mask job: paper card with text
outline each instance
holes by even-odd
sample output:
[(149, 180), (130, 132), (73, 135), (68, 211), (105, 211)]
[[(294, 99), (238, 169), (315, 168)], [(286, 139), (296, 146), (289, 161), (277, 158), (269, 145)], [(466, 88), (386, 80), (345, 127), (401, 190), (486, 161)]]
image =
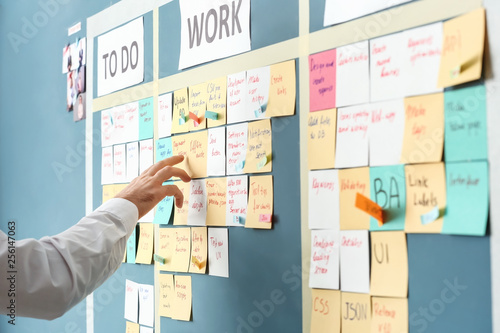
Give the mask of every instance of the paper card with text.
[(156, 151), (155, 155), (156, 157), (155, 162), (158, 162), (166, 158), (174, 156), (173, 155), (172, 138), (170, 137), (165, 137), (167, 138), (162, 138), (156, 141)]
[(484, 51), (486, 23), (485, 8), (479, 8), (475, 10), (443, 23), (443, 38), (442, 53), (438, 83), (438, 87), (447, 87), (479, 79), (481, 77), (483, 56)]
[(202, 178), (207, 177), (207, 161), (208, 131), (206, 130), (191, 133), (186, 137), (189, 139), (189, 143), (188, 160), (189, 168), (188, 168), (191, 172), (190, 176), (193, 178)]
[(330, 169), (332, 170), (323, 170), (309, 171), (309, 182), (308, 221), (309, 229), (331, 229), (335, 231), (340, 231), (340, 208), (339, 210), (340, 196), (338, 170)]
[(266, 117), (274, 117), (294, 115), (295, 113), (296, 91), (296, 77), (295, 60), (290, 60), (281, 63), (270, 65), (270, 79), (269, 100), (266, 112)]
[(201, 129), (205, 129), (207, 124), (205, 116), (205, 112), (207, 109), (207, 102), (208, 98), (207, 93), (207, 83), (206, 82), (199, 84), (195, 85), (188, 88), (188, 104), (189, 102), (188, 113), (189, 111), (188, 119), (189, 131), (195, 131)]
[(370, 218), (370, 230), (375, 231), (400, 230), (404, 230), (406, 206), (406, 195), (405, 172), (404, 165), (393, 165), (395, 166), (374, 167), (370, 168), (370, 198), (380, 206), (383, 210), (384, 223), (381, 227), (378, 220)]
[(488, 160), (487, 133), (487, 125), (486, 90), (484, 84), (480, 84), (465, 88), (449, 90), (444, 93), (445, 131), (444, 130), (445, 162), (454, 162), (472, 160)]
[(119, 144), (127, 142), (127, 130), (125, 127), (127, 123), (125, 117), (126, 105), (119, 105), (112, 108), (111, 111), (112, 115), (111, 116), (113, 130), (112, 134), (113, 144)]
[(369, 154), (369, 128), (371, 117), (370, 108), (369, 104), (360, 105), (342, 108), (337, 109), (337, 127), (335, 157), (335, 168), (350, 168), (364, 166), (368, 166)]
[(181, 89), (177, 90), (173, 93), (173, 102), (172, 113), (173, 111), (171, 132), (173, 134), (184, 133), (189, 131), (188, 123), (189, 115), (188, 90), (186, 87)]
[(309, 56), (309, 72), (310, 112), (334, 108), (336, 105), (336, 70), (337, 66), (336, 53), (336, 49), (330, 50), (315, 54)]
[(102, 149), (101, 168), (101, 183), (102, 185), (115, 183), (114, 182), (114, 172), (113, 167), (114, 169), (113, 152), (113, 146), (108, 146), (110, 147), (103, 147)]
[(226, 198), (227, 178), (206, 178), (207, 203), (207, 207), (206, 226), (226, 226)]
[(249, 180), (249, 194), (247, 212), (245, 224), (245, 228), (271, 229), (272, 227), (273, 206), (274, 202), (273, 189), (273, 175), (266, 175), (264, 176), (251, 176)]
[(387, 232), (371, 232), (371, 277), (370, 294), (376, 296), (399, 297), (407, 298), (408, 294), (408, 260), (406, 239), (406, 235), (404, 231), (391, 231)]
[(488, 218), (489, 204), (489, 184), (488, 161), (477, 161), (479, 162), (446, 163), (446, 182), (447, 204), (446, 211), (444, 218), (442, 233), (449, 234), (484, 236), (486, 232)]
[(369, 215), (355, 207), (356, 196), (358, 192), (366, 197), (370, 197), (370, 172), (368, 167), (363, 168), (359, 168), (339, 170), (338, 173), (339, 182), (340, 218), (340, 230), (350, 230), (369, 229), (370, 225), (370, 215)]
[(162, 265), (158, 265), (158, 269), (164, 271), (172, 271), (173, 255), (176, 243), (175, 232), (177, 228), (159, 228), (158, 237), (159, 237), (158, 242), (157, 250), (156, 254), (162, 257), (166, 262)]
[(139, 302), (138, 298), (139, 288), (139, 284), (133, 281), (126, 279), (125, 282), (125, 303), (124, 318), (132, 322), (137, 323), (138, 321), (138, 308)]
[(207, 193), (205, 183), (205, 179), (194, 179), (189, 183), (190, 185), (189, 203), (188, 210), (188, 225), (203, 226), (206, 224), (207, 206)]
[[(443, 213), (447, 207), (445, 171), (443, 163), (434, 163), (430, 164), (405, 165), (406, 183), (406, 193), (407, 201), (406, 208), (405, 231), (408, 233), (441, 233), (443, 222)], [(421, 219), (422, 215), (429, 213), (436, 205), (440, 211), (439, 217), (432, 222), (424, 225)]]
[[(172, 214), (173, 208), (175, 202), (175, 198), (172, 196), (166, 196), (157, 204), (155, 213), (153, 223), (158, 224), (167, 224), (171, 221), (170, 220)], [(168, 181), (163, 184), (164, 186), (167, 185), (173, 185), (173, 181)]]
[(213, 112), (217, 114), (217, 118), (213, 119), (207, 118), (207, 127), (212, 128), (210, 127), (220, 126), (226, 124), (226, 101), (227, 83), (226, 76), (221, 77), (207, 82), (207, 103), (206, 107), (207, 111)]
[(405, 111), (403, 99), (389, 101), (376, 103), (370, 105), (371, 113), (371, 121), (369, 127), (369, 162), (370, 166), (379, 166), (399, 164), (401, 157), (405, 127)]
[(128, 240), (127, 239), (126, 249), (126, 253), (127, 253), (126, 257), (127, 263), (135, 264), (136, 254), (136, 228), (134, 228), (132, 233)]
[(173, 302), (173, 307), (172, 318), (178, 320), (187, 321), (191, 321), (192, 301), (192, 295), (191, 276), (186, 276), (174, 275), (175, 290), (175, 296)]
[(114, 123), (112, 109), (101, 110), (101, 146), (103, 147), (107, 147), (112, 145), (115, 143), (113, 134), (114, 132)]
[[(184, 156), (184, 160), (180, 163), (175, 166), (184, 170), (192, 177), (193, 173), (190, 167), (189, 160), (190, 147), (191, 139), (191, 134), (186, 134), (182, 135), (176, 135), (171, 137), (172, 143), (173, 156), (179, 155)], [(174, 177), (175, 180), (180, 178)]]
[(330, 109), (321, 111), (311, 112), (308, 115), (308, 168), (311, 170), (333, 168), (335, 161), (336, 124), (337, 118), (337, 109)]
[(246, 218), (247, 213), (248, 195), (248, 176), (235, 176), (226, 178), (227, 182), (226, 201), (226, 226), (244, 226)]
[(140, 325), (138, 323), (134, 323), (127, 321), (126, 324), (126, 333), (140, 333)]
[(245, 108), (247, 112), (251, 112), (253, 116), (247, 120), (266, 118), (266, 111), (269, 100), (270, 82), (270, 66), (265, 66), (259, 68), (248, 70), (246, 74), (247, 83), (246, 88), (246, 104)]
[(139, 284), (139, 324), (148, 326), (153, 327), (154, 325), (154, 313), (155, 315), (154, 306), (154, 285)]
[(336, 49), (336, 58), (337, 62), (336, 75), (336, 107), (342, 107), (360, 104), (367, 104), (370, 100), (370, 89), (369, 66), (369, 45), (368, 40), (340, 47)]
[(318, 333), (340, 333), (341, 319), (341, 292), (337, 290), (312, 289), (312, 302), (311, 325), (311, 332)]
[(188, 272), (188, 269), (191, 262), (191, 228), (173, 228), (174, 232), (173, 254), (172, 257), (171, 271), (178, 272)]
[(154, 111), (153, 102), (153, 97), (150, 97), (139, 101), (139, 140), (143, 140), (153, 138), (154, 134), (154, 124), (153, 115)]
[(208, 136), (207, 159), (207, 176), (225, 176), (226, 160), (226, 127), (219, 127), (215, 128), (208, 129)]
[(137, 251), (136, 263), (145, 264), (151, 264), (153, 251), (154, 242), (153, 237), (153, 224), (149, 223), (139, 223), (140, 229), (138, 245)]
[(437, 94), (427, 95), (405, 98), (405, 128), (401, 158), (401, 164), (407, 164), (434, 162), (438, 162), (442, 160), (444, 141), (444, 96), (442, 92)]
[(154, 333), (154, 331), (152, 327), (140, 326), (140, 330), (139, 333)]
[[(378, 12), (384, 9), (398, 5), (402, 3), (408, 2), (412, 0), (395, 0), (391, 1), (383, 0), (372, 0), (368, 1), (362, 0), (355, 0), (346, 2), (335, 0), (327, 0), (321, 3), (324, 3), (324, 10), (323, 23), (325, 27), (328, 26), (352, 20), (373, 13)], [(370, 17), (370, 24), (366, 24), (366, 33), (372, 29), (372, 24), (375, 24), (376, 21), (383, 26), (387, 25), (392, 19), (385, 18), (385, 14), (391, 17), (396, 14), (396, 8), (393, 12), (385, 13), (378, 17), (371, 19)], [(361, 34), (362, 38), (367, 38), (361, 31), (356, 29), (356, 34)], [(381, 28), (380, 27), (376, 27), (377, 31)], [(361, 38), (359, 36), (355, 38)]]
[(181, 208), (174, 206), (174, 216), (173, 225), (187, 225), (188, 221), (189, 201), (190, 191), (191, 187), (190, 182), (186, 183), (182, 181), (177, 181), (173, 183), (179, 188), (182, 193), (184, 198), (183, 199), (183, 204)]
[(208, 247), (207, 234), (207, 227), (192, 227), (191, 230), (191, 261), (189, 267), (189, 273), (194, 273), (205, 274), (207, 266)]
[(237, 125), (227, 126), (226, 131), (227, 138), (226, 139), (226, 151), (227, 157), (226, 166), (227, 164), (226, 171), (227, 175), (234, 175), (243, 173), (243, 169), (245, 165), (247, 149), (248, 137), (248, 123), (242, 123)]
[(370, 255), (369, 234), (369, 230), (342, 230), (340, 233), (340, 286), (342, 291), (361, 293), (370, 293)]
[(154, 144), (153, 139), (148, 139), (139, 142), (139, 173), (141, 174), (147, 169), (154, 164)]
[(128, 103), (122, 106), (124, 114), (124, 129), (123, 142), (138, 141), (139, 139), (140, 123), (139, 104), (138, 100), (134, 102)]
[(419, 27), (405, 31), (402, 34), (405, 55), (404, 66), (405, 77), (407, 81), (405, 87), (405, 96), (411, 96), (428, 94), (443, 91), (437, 85), (441, 57), (443, 32), (443, 23), (439, 22), (432, 24)]
[(370, 332), (372, 311), (371, 306), (371, 299), (370, 295), (366, 294), (351, 293), (347, 292), (341, 292), (341, 301), (342, 333), (351, 333)]
[(339, 289), (340, 285), (339, 281), (340, 273), (339, 271), (340, 267), (340, 246), (339, 242), (340, 240), (339, 231), (331, 230), (311, 230), (311, 262), (309, 278), (309, 288), (334, 289)]
[(255, 118), (251, 111), (246, 109), (246, 96), (247, 86), (246, 71), (245, 71), (227, 76), (227, 124), (237, 123), (250, 120)]
[(403, 36), (402, 32), (393, 34), (373, 39), (370, 40), (370, 83), (371, 95), (370, 99), (372, 102), (403, 98), (405, 93), (405, 84), (407, 75), (404, 70), (405, 58), (405, 49)]
[(174, 284), (173, 280), (174, 276), (171, 274), (158, 274), (158, 282), (160, 287), (159, 296), (159, 307), (158, 312), (160, 316), (168, 318), (172, 318), (173, 306), (173, 298), (175, 297)]
[(272, 138), (271, 119), (266, 119), (264, 120), (256, 121), (248, 123), (248, 140), (246, 149), (247, 149), (244, 168), (244, 173), (255, 173), (272, 172)]
[(126, 166), (126, 147), (125, 144), (113, 145), (113, 183), (124, 183), (127, 181)]
[(208, 258), (209, 269), (208, 271), (209, 275), (214, 276), (224, 277), (229, 278), (228, 243), (228, 228), (208, 228)]
[(126, 144), (126, 182), (130, 182), (139, 175), (139, 145), (137, 141), (129, 143)]
[(170, 137), (172, 128), (172, 93), (169, 93), (158, 96), (158, 122), (157, 126), (158, 132), (158, 138)]
[(388, 330), (391, 332), (409, 332), (408, 323), (408, 298), (377, 297), (372, 297), (372, 311), (371, 328), (370, 332), (373, 333), (385, 332)]

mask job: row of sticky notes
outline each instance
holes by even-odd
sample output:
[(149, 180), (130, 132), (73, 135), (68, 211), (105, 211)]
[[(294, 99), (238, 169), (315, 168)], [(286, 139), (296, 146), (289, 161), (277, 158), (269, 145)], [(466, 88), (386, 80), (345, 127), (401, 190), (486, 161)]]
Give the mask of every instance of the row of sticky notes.
[(315, 111), (388, 100), (438, 92), (443, 88), (479, 79), (481, 75), (485, 35), (485, 10), (481, 8), (472, 12), (447, 21), (424, 26), (315, 54), (309, 56), (310, 102), (310, 111)]
[(191, 321), (192, 305), (192, 284), (191, 276), (186, 276), (167, 274), (163, 274), (159, 273), (158, 278), (160, 287), (159, 296), (160, 298), (158, 311), (160, 316), (185, 321)]
[[(485, 160), (476, 162), (444, 163), (435, 163), (364, 168), (318, 170), (309, 172), (309, 228), (314, 229), (349, 230), (358, 229), (368, 229), (373, 231), (386, 230), (404, 230), (409, 233), (438, 233), (483, 236), (486, 230), (489, 206), (489, 181), (488, 164)], [(382, 209), (384, 218), (382, 224), (365, 210), (356, 207), (356, 198), (359, 194), (367, 198)]]
[(452, 90), (441, 93), (426, 95), (375, 103), (364, 104), (309, 113), (308, 118), (308, 159), (309, 169), (346, 168), (403, 164), (438, 162), (442, 160), (444, 147), (444, 161), (449, 162), (487, 159), (487, 134), (486, 93), (484, 85), (479, 84), (470, 87)]
[(127, 279), (125, 286), (125, 303), (124, 318), (131, 322), (152, 327), (154, 326), (154, 286), (152, 285), (140, 284)]

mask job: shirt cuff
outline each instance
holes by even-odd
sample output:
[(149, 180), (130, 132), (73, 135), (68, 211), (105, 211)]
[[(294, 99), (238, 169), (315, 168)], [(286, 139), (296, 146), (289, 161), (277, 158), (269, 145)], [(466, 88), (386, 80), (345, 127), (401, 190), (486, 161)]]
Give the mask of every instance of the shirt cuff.
[(127, 234), (130, 234), (135, 227), (138, 220), (138, 210), (137, 206), (130, 201), (122, 198), (112, 198), (107, 201), (98, 208), (97, 207), (96, 211), (104, 211), (112, 214), (118, 217), (123, 223), (127, 230)]

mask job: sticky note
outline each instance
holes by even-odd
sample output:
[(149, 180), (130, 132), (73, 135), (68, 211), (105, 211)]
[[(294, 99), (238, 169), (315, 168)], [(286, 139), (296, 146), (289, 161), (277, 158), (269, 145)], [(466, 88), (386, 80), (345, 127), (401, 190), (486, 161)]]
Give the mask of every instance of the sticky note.
[(126, 149), (125, 144), (122, 144), (113, 146), (113, 183), (126, 183)]
[(309, 70), (310, 112), (334, 108), (336, 105), (336, 70), (337, 66), (336, 55), (336, 50), (334, 49), (315, 54), (309, 56)]
[(370, 223), (370, 216), (355, 207), (355, 202), (357, 193), (361, 193), (365, 196), (369, 196), (370, 190), (370, 180), (369, 167), (362, 168), (344, 169), (338, 171), (339, 182), (340, 220), (340, 230), (350, 230), (369, 229)]
[[(273, 211), (274, 198), (273, 193), (273, 175), (266, 175), (264, 176), (252, 176), (249, 180), (249, 192), (247, 212), (245, 223), (246, 228), (270, 229), (272, 227), (271, 218)], [(263, 220), (265, 221), (260, 220), (262, 216), (269, 216)]]
[[(153, 223), (158, 224), (168, 224), (170, 221), (174, 205), (175, 198), (172, 196), (166, 196), (157, 205), (154, 217)], [(170, 181), (163, 184), (166, 185), (173, 185), (173, 182)]]
[(258, 68), (252, 69), (247, 71), (246, 76), (247, 81), (246, 88), (246, 110), (253, 112), (254, 116), (247, 120), (263, 118), (265, 116), (266, 110), (269, 99), (270, 81), (270, 65)]
[(126, 124), (125, 115), (126, 105), (122, 104), (124, 105), (120, 105), (113, 107), (110, 111), (111, 113), (112, 135), (111, 139), (113, 144), (119, 144), (127, 142), (127, 132), (125, 128)]
[(158, 264), (164, 265), (165, 263), (165, 258), (162, 257), (157, 254), (154, 254), (153, 257), (154, 261), (160, 263)]
[(190, 134), (185, 134), (183, 135), (176, 135), (171, 137), (173, 154), (174, 156), (179, 155), (184, 156), (184, 160), (180, 163), (176, 165), (178, 167), (184, 170), (192, 177), (193, 173), (190, 167), (189, 161), (190, 143), (191, 142), (190, 138), (191, 138)]
[(268, 161), (267, 156), (264, 156), (257, 164), (257, 170), (261, 170), (267, 163)]
[(178, 90), (173, 93), (173, 109), (172, 124), (171, 133), (173, 134), (189, 132), (189, 128), (185, 118), (189, 111), (188, 96), (188, 92), (187, 88), (183, 88)]
[(338, 231), (340, 224), (339, 204), (340, 200), (340, 196), (338, 170), (331, 169), (329, 170), (323, 170), (309, 171), (309, 185), (308, 190), (309, 194), (308, 203), (308, 213), (309, 229), (330, 229)]
[(205, 183), (205, 179), (193, 180), (189, 183), (190, 185), (189, 203), (188, 210), (188, 220), (187, 225), (193, 225), (202, 226), (206, 224), (207, 204), (207, 195)]
[(190, 176), (193, 178), (203, 178), (207, 176), (207, 148), (208, 132), (205, 130), (199, 131), (185, 136), (188, 141), (189, 147), (187, 164), (189, 164)]
[(153, 251), (153, 224), (149, 223), (139, 223), (140, 229), (138, 247), (136, 259), (136, 263), (145, 264), (151, 264)]
[(122, 138), (121, 142), (139, 141), (140, 127), (139, 101), (135, 101), (121, 106), (123, 117), (120, 121), (121, 123), (123, 120), (123, 127), (120, 129), (123, 131), (121, 137)]
[[(248, 140), (246, 149), (247, 149), (245, 160), (244, 171), (246, 173), (251, 173), (272, 172), (272, 132), (270, 119), (257, 121), (248, 123)], [(265, 156), (267, 162), (259, 169), (259, 164)], [(268, 154), (270, 158), (267, 158)]]
[(153, 139), (148, 139), (139, 142), (139, 173), (142, 173), (141, 174), (147, 169), (154, 164), (154, 146)]
[(340, 237), (338, 231), (330, 230), (311, 230), (311, 264), (309, 272), (309, 288), (334, 289), (339, 289), (340, 283), (339, 279), (340, 259)]
[(369, 234), (368, 230), (340, 230), (340, 268), (341, 290), (344, 291), (360, 293), (370, 293), (370, 273)]
[(182, 193), (184, 197), (183, 202), (183, 206), (179, 209), (176, 205), (174, 208), (174, 218), (173, 225), (187, 225), (188, 219), (189, 202), (190, 190), (190, 183), (185, 183), (182, 181), (177, 181), (173, 183), (179, 188)]
[(139, 175), (139, 145), (137, 141), (129, 143), (126, 144), (126, 182), (130, 182)]
[(159, 256), (163, 260), (163, 264), (158, 266), (159, 270), (168, 271), (172, 271), (172, 260), (176, 242), (175, 233), (176, 228), (159, 228), (158, 239), (158, 244), (155, 255)]
[(226, 169), (226, 127), (219, 127), (217, 128), (211, 128), (208, 130), (207, 163), (207, 176), (224, 176)]
[(205, 111), (205, 118), (215, 120), (219, 119), (218, 118), (218, 113), (211, 111)]
[(384, 213), (382, 209), (379, 205), (363, 195), (358, 192), (356, 195), (355, 207), (359, 209), (375, 218), (379, 223), (379, 227), (380, 226), (384, 223)]
[(440, 214), (439, 212), (439, 208), (438, 206), (434, 206), (430, 211), (421, 215), (421, 221), (422, 225), (426, 225), (433, 222), (437, 219), (438, 219)]
[(157, 162), (169, 157), (172, 157), (173, 155), (172, 138), (170, 137), (166, 137), (168, 138), (163, 138), (156, 141), (156, 151), (155, 155), (156, 157), (155, 161)]
[(134, 323), (127, 321), (126, 324), (126, 333), (140, 333), (140, 325), (138, 323)]
[(472, 160), (488, 160), (487, 133), (486, 90), (483, 83), (465, 88), (449, 90), (444, 93), (445, 127), (444, 138), (445, 150), (445, 162), (454, 162)]
[(343, 333), (349, 333), (370, 332), (371, 320), (371, 315), (372, 311), (371, 306), (371, 295), (354, 293), (342, 292), (341, 295), (341, 312), (342, 321), (341, 325)]
[(350, 168), (364, 166), (368, 166), (369, 148), (369, 140), (370, 110), (369, 105), (365, 104), (337, 109), (337, 129), (335, 155), (335, 168)]
[(446, 163), (446, 181), (447, 203), (446, 211), (444, 218), (442, 233), (463, 235), (484, 236), (486, 232), (489, 207), (489, 187), (488, 164), (485, 160), (476, 162), (462, 163)]
[(173, 93), (169, 93), (158, 96), (158, 138), (170, 137), (172, 128), (172, 101)]
[(203, 266), (204, 268), (204, 263), (200, 262), (196, 257), (197, 256), (192, 256), (191, 260), (192, 266), (193, 264), (196, 268), (201, 269)]
[(110, 146), (115, 142), (113, 134), (114, 133), (114, 129), (111, 109), (106, 109), (108, 110), (102, 110), (101, 113), (101, 145), (102, 147), (106, 147)]
[(127, 279), (125, 281), (125, 303), (124, 318), (132, 322), (137, 323), (138, 321), (138, 308), (139, 302), (138, 298), (139, 288), (139, 284)]
[(158, 282), (160, 286), (159, 303), (159, 307), (158, 312), (160, 316), (164, 317), (171, 318), (173, 309), (172, 305), (175, 295), (173, 278), (175, 277), (171, 274), (158, 274)]
[(204, 82), (193, 86), (190, 86), (188, 90), (189, 96), (189, 105), (188, 112), (185, 113), (189, 116), (188, 122), (189, 130), (192, 131), (206, 128), (206, 118), (203, 117), (207, 108), (206, 104), (207, 98), (207, 84), (208, 83)]
[(251, 119), (255, 119), (253, 114), (253, 110), (246, 109), (246, 94), (247, 88), (246, 71), (245, 71), (227, 76), (227, 124), (237, 123), (238, 122), (247, 121)]
[(240, 226), (244, 225), (247, 212), (248, 198), (248, 176), (234, 176), (226, 178), (227, 182), (226, 201), (226, 226)]
[(226, 192), (227, 182), (226, 178), (206, 178), (207, 205), (206, 226), (226, 226)]
[(243, 169), (241, 166), (244, 162), (246, 158), (247, 147), (248, 139), (248, 123), (243, 123), (226, 127), (226, 153), (227, 154), (226, 169), (227, 175), (233, 175), (242, 173)]
[(208, 237), (209, 275), (229, 278), (228, 244), (228, 228), (208, 228)]
[(191, 260), (191, 228), (174, 228), (174, 238), (173, 253), (172, 258), (171, 271), (178, 272), (188, 272), (189, 267)]
[(194, 273), (205, 274), (206, 271), (207, 261), (208, 244), (207, 239), (207, 227), (192, 227), (191, 230), (191, 263), (189, 267), (189, 272)]
[(139, 284), (139, 324), (148, 326), (152, 327), (154, 324), (154, 285)]
[(290, 60), (281, 63), (270, 65), (270, 76), (269, 99), (266, 111), (266, 117), (272, 117), (287, 116), (295, 114), (296, 90), (296, 77), (295, 60)]
[(408, 332), (408, 298), (377, 297), (372, 297), (372, 305), (371, 332), (378, 332), (382, 329), (390, 326), (391, 332)]
[(135, 227), (131, 235), (127, 241), (126, 249), (127, 257), (127, 263), (135, 264), (136, 254), (136, 240), (137, 242), (136, 235), (136, 229)]
[(174, 276), (175, 290), (175, 296), (173, 302), (173, 306), (172, 318), (178, 320), (186, 321), (190, 321), (191, 316), (192, 302), (192, 297), (191, 276), (183, 276), (178, 275)]
[(406, 298), (408, 294), (408, 259), (406, 237), (404, 231), (390, 231), (386, 232), (371, 232), (371, 270), (370, 295), (393, 297), (402, 297)]
[(308, 115), (308, 168), (311, 170), (333, 168), (335, 165), (335, 152), (336, 134), (337, 112), (335, 108), (321, 111), (311, 112)]
[(406, 193), (405, 172), (404, 165), (395, 165), (391, 166), (379, 167), (370, 168), (370, 196), (371, 200), (377, 203), (384, 211), (384, 222), (381, 226), (379, 221), (373, 218), (370, 219), (370, 230), (374, 231), (383, 230), (404, 230), (406, 207)]
[(108, 146), (110, 147), (103, 147), (102, 149), (101, 168), (101, 184), (103, 185), (108, 184), (112, 184), (114, 181), (114, 172), (113, 167), (114, 169), (113, 156), (113, 146)]
[(311, 328), (310, 332), (319, 333), (340, 333), (341, 317), (341, 293), (337, 290), (332, 290), (312, 289), (312, 303), (311, 324)]
[(154, 110), (153, 105), (153, 97), (150, 97), (139, 101), (139, 140), (143, 140), (153, 138), (154, 130), (154, 125), (153, 114)]
[[(438, 87), (447, 87), (475, 80), (481, 78), (482, 65), (485, 37), (485, 8), (479, 8), (471, 12), (447, 21), (443, 23), (443, 38), (442, 53), (438, 83)], [(456, 74), (456, 67), (460, 68), (459, 75)]]
[(205, 112), (205, 116), (207, 119), (207, 125), (209, 128), (226, 124), (227, 94), (227, 80), (225, 75), (221, 77), (207, 82), (207, 111)]
[(444, 163), (433, 163), (431, 164), (405, 165), (406, 183), (406, 195), (407, 201), (406, 208), (405, 231), (408, 233), (440, 233), (442, 228), (443, 220), (442, 215), (432, 223), (422, 225), (421, 220), (421, 216), (429, 212), (433, 207), (438, 206), (440, 211), (446, 209), (446, 187)]

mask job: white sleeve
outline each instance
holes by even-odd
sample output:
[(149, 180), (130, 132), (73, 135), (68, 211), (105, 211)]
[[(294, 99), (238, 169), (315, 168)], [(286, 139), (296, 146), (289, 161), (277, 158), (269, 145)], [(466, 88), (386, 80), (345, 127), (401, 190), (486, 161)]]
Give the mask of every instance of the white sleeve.
[(118, 269), (123, 258), (127, 240), (135, 227), (138, 219), (138, 211), (136, 206), (128, 200), (115, 198), (106, 202), (95, 211), (82, 219), (76, 225), (57, 235), (50, 237), (44, 237), (39, 240), (29, 239), (16, 241), (15, 282), (15, 296), (9, 296), (10, 283), (7, 264), (8, 248), (7, 236), (0, 230), (0, 314), (9, 314), (8, 306), (14, 298), (16, 315), (50, 320), (61, 316), (98, 287)]

